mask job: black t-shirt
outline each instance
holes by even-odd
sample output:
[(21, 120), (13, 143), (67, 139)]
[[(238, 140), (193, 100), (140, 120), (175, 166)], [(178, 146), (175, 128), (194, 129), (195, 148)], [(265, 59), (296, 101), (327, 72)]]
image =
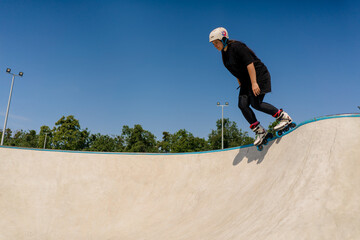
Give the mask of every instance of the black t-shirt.
[(253, 95), (252, 90), (250, 77), (247, 68), (248, 64), (254, 63), (257, 78), (257, 82), (261, 91), (261, 95), (270, 92), (271, 92), (271, 80), (270, 75), (267, 68), (255, 54), (254, 52), (247, 47), (244, 43), (237, 41), (231, 41), (228, 45), (227, 51), (222, 50), (222, 56), (223, 62), (225, 66), (234, 76), (240, 80), (241, 84), (241, 88), (240, 95)]

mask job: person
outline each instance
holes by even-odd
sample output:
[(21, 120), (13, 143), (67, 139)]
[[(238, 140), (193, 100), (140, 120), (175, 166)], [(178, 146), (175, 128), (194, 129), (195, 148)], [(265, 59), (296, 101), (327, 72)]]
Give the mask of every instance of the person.
[(238, 105), (243, 115), (250, 125), (250, 129), (255, 133), (256, 137), (253, 145), (260, 145), (268, 133), (260, 124), (250, 106), (257, 110), (275, 117), (279, 122), (274, 128), (275, 131), (282, 130), (292, 122), (292, 118), (283, 110), (263, 101), (266, 94), (267, 93), (271, 92), (271, 79), (269, 71), (265, 65), (245, 43), (238, 41), (229, 39), (228, 31), (224, 27), (219, 27), (210, 32), (209, 38), (209, 42), (212, 43), (217, 50), (221, 51), (223, 63), (230, 73), (236, 77), (240, 87)]

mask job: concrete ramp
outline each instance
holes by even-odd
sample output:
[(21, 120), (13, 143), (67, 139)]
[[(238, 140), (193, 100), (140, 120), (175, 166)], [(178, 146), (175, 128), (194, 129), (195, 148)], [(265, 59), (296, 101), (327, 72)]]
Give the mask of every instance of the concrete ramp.
[(261, 153), (254, 147), (245, 147), (213, 152), (188, 154), (114, 154), (47, 151), (1, 147), (0, 152), (0, 240), (40, 239), (69, 240), (95, 239), (118, 240), (207, 240), (272, 239), (277, 240), (306, 239), (360, 239), (360, 115), (345, 115), (309, 121), (285, 136), (270, 142)]

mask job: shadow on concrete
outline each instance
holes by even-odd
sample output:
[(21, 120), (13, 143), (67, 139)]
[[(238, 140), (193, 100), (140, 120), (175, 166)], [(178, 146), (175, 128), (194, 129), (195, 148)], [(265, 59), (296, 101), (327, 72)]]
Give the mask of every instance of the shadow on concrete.
[(241, 163), (242, 161), (247, 160), (247, 163), (251, 163), (255, 161), (256, 161), (256, 164), (260, 164), (263, 162), (268, 151), (273, 144), (278, 144), (281, 140), (281, 138), (278, 138), (271, 141), (265, 146), (264, 147), (262, 151), (258, 151), (256, 147), (255, 146), (244, 148), (239, 149), (239, 152), (235, 158), (233, 162), (233, 166), (235, 166)]

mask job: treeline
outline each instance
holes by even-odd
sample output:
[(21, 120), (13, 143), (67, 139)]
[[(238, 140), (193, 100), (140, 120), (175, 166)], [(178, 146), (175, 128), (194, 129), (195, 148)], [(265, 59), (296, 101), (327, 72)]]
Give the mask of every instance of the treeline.
[[(38, 135), (35, 130), (24, 131), (20, 130), (13, 133), (10, 129), (6, 129), (4, 140), (4, 145), (22, 147), (85, 151), (114, 152), (133, 152), (166, 153), (193, 152), (221, 149), (221, 119), (216, 122), (216, 129), (211, 131), (207, 139), (196, 137), (191, 133), (184, 129), (182, 129), (172, 134), (168, 132), (164, 132), (161, 140), (157, 141), (155, 136), (150, 132), (143, 129), (141, 125), (137, 124), (132, 128), (128, 126), (123, 126), (122, 131), (120, 135), (113, 135), (91, 134), (88, 129), (81, 129), (79, 121), (72, 115), (66, 117), (64, 116), (56, 122), (54, 127), (42, 126)], [(248, 133), (238, 128), (236, 123), (231, 121), (228, 118), (224, 120), (224, 148), (234, 147), (253, 143), (254, 139), (248, 136)], [(0, 133), (1, 138), (2, 132)]]

